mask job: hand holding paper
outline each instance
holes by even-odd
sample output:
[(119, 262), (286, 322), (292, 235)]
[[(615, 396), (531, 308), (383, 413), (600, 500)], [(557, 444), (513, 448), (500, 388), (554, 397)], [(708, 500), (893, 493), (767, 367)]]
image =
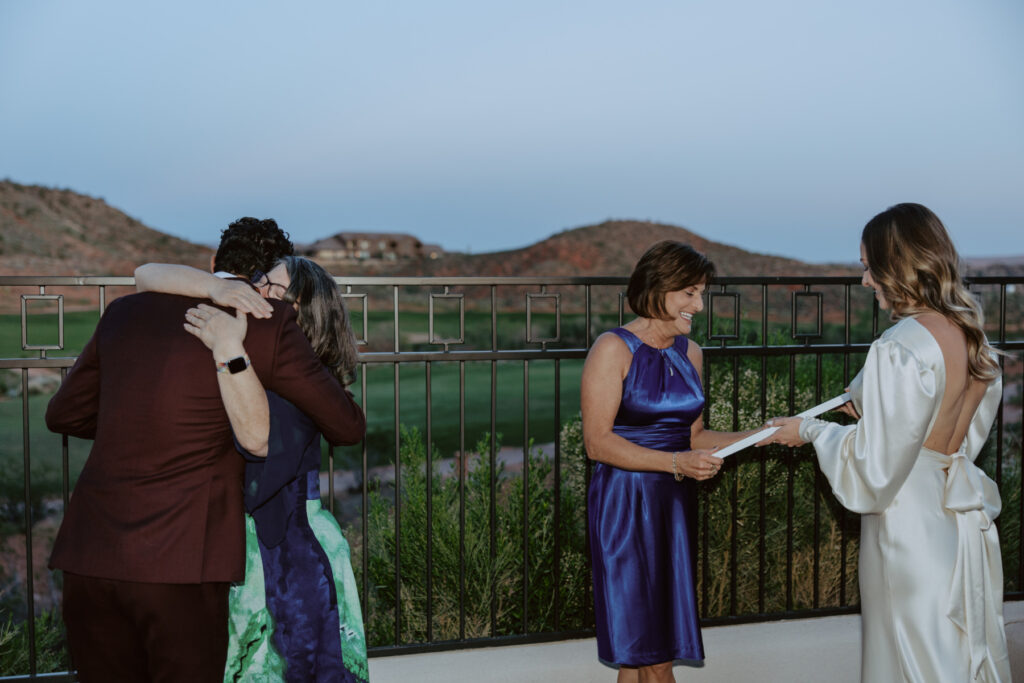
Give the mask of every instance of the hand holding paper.
[[(716, 456), (723, 458), (747, 448), (767, 438), (776, 432), (780, 427), (769, 427), (733, 443), (715, 452)], [(851, 400), (849, 393), (844, 393), (799, 414), (796, 417), (815, 417), (838, 407)]]

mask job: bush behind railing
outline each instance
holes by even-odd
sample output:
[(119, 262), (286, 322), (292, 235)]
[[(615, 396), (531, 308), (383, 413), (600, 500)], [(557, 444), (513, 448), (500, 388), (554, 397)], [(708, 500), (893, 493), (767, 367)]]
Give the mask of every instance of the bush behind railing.
[[(473, 455), (464, 462), (456, 458), (456, 472), (465, 467), (464, 507), (465, 531), (460, 537), (460, 477), (440, 475), (438, 464), (433, 462), (431, 520), (428, 528), (426, 448), (417, 428), (401, 428), (399, 506), (399, 541), (396, 545), (395, 505), (378, 491), (370, 492), (368, 518), (368, 585), (366, 634), (370, 646), (427, 642), (428, 623), (427, 595), (428, 557), (431, 565), (431, 591), (430, 627), (433, 641), (524, 633), (524, 607), (526, 611), (525, 633), (554, 631), (556, 601), (562, 630), (583, 628), (586, 610), (589, 566), (583, 553), (584, 505), (583, 462), (578, 456), (563, 459), (559, 529), (554, 522), (553, 462), (528, 446), (528, 526), (526, 534), (528, 599), (523, 601), (523, 475), (509, 472), (500, 460), (494, 466), (495, 501), (494, 547), (491, 543), (491, 489), (490, 434), (485, 434), (476, 445)], [(353, 564), (360, 583), (362, 543), (353, 543)], [(397, 546), (400, 559), (400, 592), (396, 598), (395, 560)], [(555, 535), (560, 533), (562, 550), (555, 573)], [(400, 610), (400, 634), (396, 637), (395, 607)], [(352, 526), (346, 531), (350, 539), (358, 539), (358, 531)], [(431, 554), (427, 552), (428, 533), (431, 539)], [(463, 618), (460, 634), (460, 594)]]
[[(369, 493), (367, 640), (374, 647), (593, 628), (589, 607), (590, 573), (585, 541), (585, 459), (579, 415), (563, 423), (560, 435), (560, 529), (554, 530), (554, 466), (552, 460), (530, 446), (528, 461), (527, 598), (523, 600), (523, 474), (497, 463), (494, 473), (495, 536), (491, 549), (491, 491), (490, 436), (481, 437), (465, 464), (465, 541), (460, 555), (460, 477), (440, 474), (438, 463), (433, 462), (431, 528), (427, 524), (426, 447), (418, 429), (401, 428), (399, 507), (400, 591), (396, 598), (395, 503), (379, 489)], [(793, 450), (772, 446), (730, 458), (720, 477), (700, 486), (698, 588), (702, 618), (781, 613), (816, 608), (855, 607), (859, 600), (857, 581), (859, 516), (843, 511), (818, 470), (811, 447)], [(735, 389), (724, 370), (712, 369), (709, 427), (722, 430), (751, 429), (763, 423), (760, 373), (748, 368), (738, 371)], [(1002, 469), (1003, 527), (1018, 528), (1020, 492), (1019, 443), (1008, 443)], [(769, 374), (763, 399), (767, 415), (787, 415), (791, 406), (788, 379)], [(811, 384), (801, 380), (791, 401), (800, 409), (817, 401)], [(1002, 541), (1007, 577), (1019, 559), (1015, 533)], [(353, 526), (346, 531), (353, 545), (353, 563), (361, 582), (362, 561), (358, 530)], [(978, 461), (994, 478), (994, 439), (990, 439)], [(826, 389), (844, 380), (835, 367), (825, 372)], [(560, 533), (558, 573), (554, 571), (556, 533)], [(400, 632), (396, 634), (395, 606), (400, 610)], [(427, 552), (427, 533), (433, 534), (431, 552)], [(428, 635), (428, 592), (430, 596), (430, 631)], [(428, 591), (428, 556), (431, 581)]]

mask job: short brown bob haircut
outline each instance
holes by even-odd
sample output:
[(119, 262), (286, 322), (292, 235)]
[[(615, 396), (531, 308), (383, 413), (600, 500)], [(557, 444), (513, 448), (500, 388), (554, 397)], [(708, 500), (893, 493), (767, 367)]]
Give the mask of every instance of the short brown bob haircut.
[(654, 244), (642, 255), (631, 274), (627, 289), (627, 296), (630, 308), (640, 317), (666, 320), (670, 318), (664, 307), (665, 294), (701, 284), (707, 285), (715, 276), (715, 266), (708, 258), (688, 245), (676, 241), (666, 240)]

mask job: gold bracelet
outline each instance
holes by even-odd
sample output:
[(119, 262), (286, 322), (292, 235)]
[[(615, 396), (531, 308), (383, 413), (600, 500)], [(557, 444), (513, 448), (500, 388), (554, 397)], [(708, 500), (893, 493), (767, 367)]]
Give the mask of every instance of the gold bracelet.
[(678, 470), (677, 461), (678, 452), (673, 452), (672, 457), (672, 469), (673, 475), (676, 481), (680, 482), (684, 480), (685, 476)]

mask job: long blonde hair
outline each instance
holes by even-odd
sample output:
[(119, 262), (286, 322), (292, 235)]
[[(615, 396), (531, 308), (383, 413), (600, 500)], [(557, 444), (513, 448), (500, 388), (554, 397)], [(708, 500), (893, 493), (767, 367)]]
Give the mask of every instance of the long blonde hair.
[(968, 368), (971, 376), (982, 381), (989, 381), (1000, 375), (1000, 367), (992, 355), (996, 352), (988, 343), (983, 330), (983, 316), (980, 306), (964, 285), (960, 273), (960, 259), (946, 229), (938, 217), (926, 207), (913, 203), (902, 203), (889, 208), (869, 221), (862, 232), (862, 242), (872, 278), (891, 307), (893, 321), (931, 309), (942, 315), (961, 328), (965, 336), (968, 350)]

